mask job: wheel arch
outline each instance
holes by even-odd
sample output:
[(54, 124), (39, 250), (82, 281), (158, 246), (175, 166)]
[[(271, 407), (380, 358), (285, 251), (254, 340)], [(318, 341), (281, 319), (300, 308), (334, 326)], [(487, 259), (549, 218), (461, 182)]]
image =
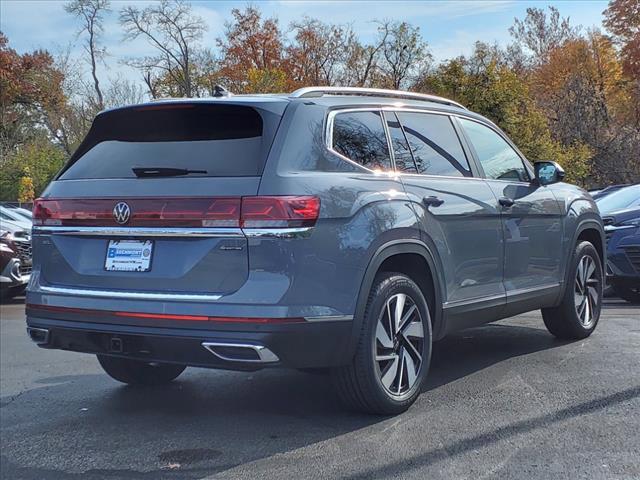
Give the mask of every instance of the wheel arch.
[(569, 276), (571, 261), (573, 257), (574, 250), (579, 241), (588, 241), (593, 244), (600, 257), (601, 265), (604, 273), (606, 270), (606, 242), (602, 224), (600, 218), (583, 218), (577, 222), (577, 226), (573, 234), (571, 243), (565, 261), (564, 280), (562, 290), (558, 301), (563, 297), (565, 289), (569, 283)]
[[(438, 262), (428, 245), (418, 239), (391, 241), (381, 246), (373, 255), (366, 269), (359, 291), (354, 317), (351, 343), (348, 358), (352, 357), (355, 352), (369, 294), (377, 274), (383, 271), (398, 271), (411, 277), (418, 285), (427, 299), (429, 304), (434, 339), (440, 339), (445, 330), (442, 323), (443, 281), (440, 274), (442, 269), (438, 267)], [(426, 266), (425, 276), (419, 275), (420, 270)], [(415, 262), (420, 259), (423, 263)]]

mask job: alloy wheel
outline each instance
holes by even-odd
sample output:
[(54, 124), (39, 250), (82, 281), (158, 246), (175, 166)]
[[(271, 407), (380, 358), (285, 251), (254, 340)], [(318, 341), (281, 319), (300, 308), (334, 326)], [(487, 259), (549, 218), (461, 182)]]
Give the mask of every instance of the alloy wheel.
[(584, 255), (579, 261), (576, 273), (574, 292), (574, 302), (577, 315), (583, 327), (588, 329), (592, 327), (596, 318), (596, 310), (599, 306), (600, 298), (600, 280), (595, 262), (592, 257), (588, 255)]
[(407, 393), (414, 386), (422, 368), (422, 357), (424, 338), (424, 327), (420, 312), (415, 302), (408, 294), (399, 293), (390, 297), (386, 302), (379, 316), (376, 327), (375, 344), (375, 361), (379, 378), (385, 389), (394, 396), (401, 396)]

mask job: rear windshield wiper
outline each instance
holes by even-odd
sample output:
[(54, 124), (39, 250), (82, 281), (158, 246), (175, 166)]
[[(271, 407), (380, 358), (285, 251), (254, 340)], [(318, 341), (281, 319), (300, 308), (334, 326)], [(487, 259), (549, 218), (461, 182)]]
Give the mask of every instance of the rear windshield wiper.
[(205, 170), (193, 170), (181, 168), (161, 167), (133, 167), (132, 170), (137, 177), (163, 177), (180, 176), (192, 174), (206, 174), (209, 173)]

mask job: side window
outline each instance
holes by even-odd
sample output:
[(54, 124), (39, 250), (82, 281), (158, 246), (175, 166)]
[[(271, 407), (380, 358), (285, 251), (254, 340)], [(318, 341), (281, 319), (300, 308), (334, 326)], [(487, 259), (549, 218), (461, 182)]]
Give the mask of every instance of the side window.
[(487, 178), (494, 179), (528, 182), (530, 178), (521, 158), (513, 148), (498, 134), (490, 128), (477, 122), (461, 118), (459, 119), (474, 148)]
[(470, 167), (461, 145), (460, 141), (448, 116), (444, 115), (408, 112), (398, 112), (397, 115), (402, 125), (412, 152), (417, 167), (418, 173), (431, 175), (452, 176), (471, 176)]
[(391, 163), (387, 140), (380, 112), (359, 111), (355, 112), (338, 113), (334, 118), (333, 125), (332, 145), (334, 150), (353, 161), (358, 163), (369, 169), (391, 170)]
[(403, 172), (412, 173), (417, 173), (417, 168), (407, 141), (396, 115), (392, 112), (386, 112), (385, 115), (390, 135), (392, 149), (394, 154), (396, 169)]

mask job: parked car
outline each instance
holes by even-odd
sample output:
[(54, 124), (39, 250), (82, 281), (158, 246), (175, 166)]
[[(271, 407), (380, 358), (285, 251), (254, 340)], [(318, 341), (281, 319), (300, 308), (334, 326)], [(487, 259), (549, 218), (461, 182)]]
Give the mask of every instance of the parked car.
[(31, 219), (20, 213), (14, 209), (8, 208), (4, 206), (0, 206), (0, 221), (7, 221), (18, 225), (24, 229), (29, 230), (32, 225)]
[(85, 140), (34, 206), (34, 275), (27, 293), (27, 331), (38, 346), (96, 354), (104, 370), (115, 379), (130, 384), (158, 384), (172, 381), (188, 366), (249, 370), (275, 366), (329, 370), (341, 398), (350, 406), (366, 412), (391, 415), (405, 410), (417, 399), (428, 372), (433, 341), (455, 331), (540, 308), (548, 331), (562, 339), (584, 339), (596, 329), (602, 302), (604, 231), (596, 205), (586, 191), (562, 182), (564, 171), (554, 162), (530, 164), (508, 137), (490, 121), (450, 100), (434, 96), (383, 90), (310, 87), (289, 94), (232, 96), (220, 90), (218, 98), (166, 100), (106, 111), (97, 116)]
[(607, 259), (606, 272), (607, 282), (613, 289), (616, 295), (632, 303), (640, 303), (640, 185), (633, 185), (617, 191), (609, 196), (596, 200), (603, 218), (607, 242)]
[(14, 212), (20, 215), (29, 221), (33, 220), (32, 219), (32, 211), (25, 208), (12, 206), (6, 206)]
[(594, 190), (588, 190), (594, 200), (598, 200), (598, 199), (606, 196), (617, 191), (630, 185), (631, 184), (617, 184)]
[(0, 223), (0, 296), (3, 298), (12, 298), (23, 294), (30, 277), (32, 261), (31, 256), (31, 251), (30, 234), (19, 226), (3, 220)]

